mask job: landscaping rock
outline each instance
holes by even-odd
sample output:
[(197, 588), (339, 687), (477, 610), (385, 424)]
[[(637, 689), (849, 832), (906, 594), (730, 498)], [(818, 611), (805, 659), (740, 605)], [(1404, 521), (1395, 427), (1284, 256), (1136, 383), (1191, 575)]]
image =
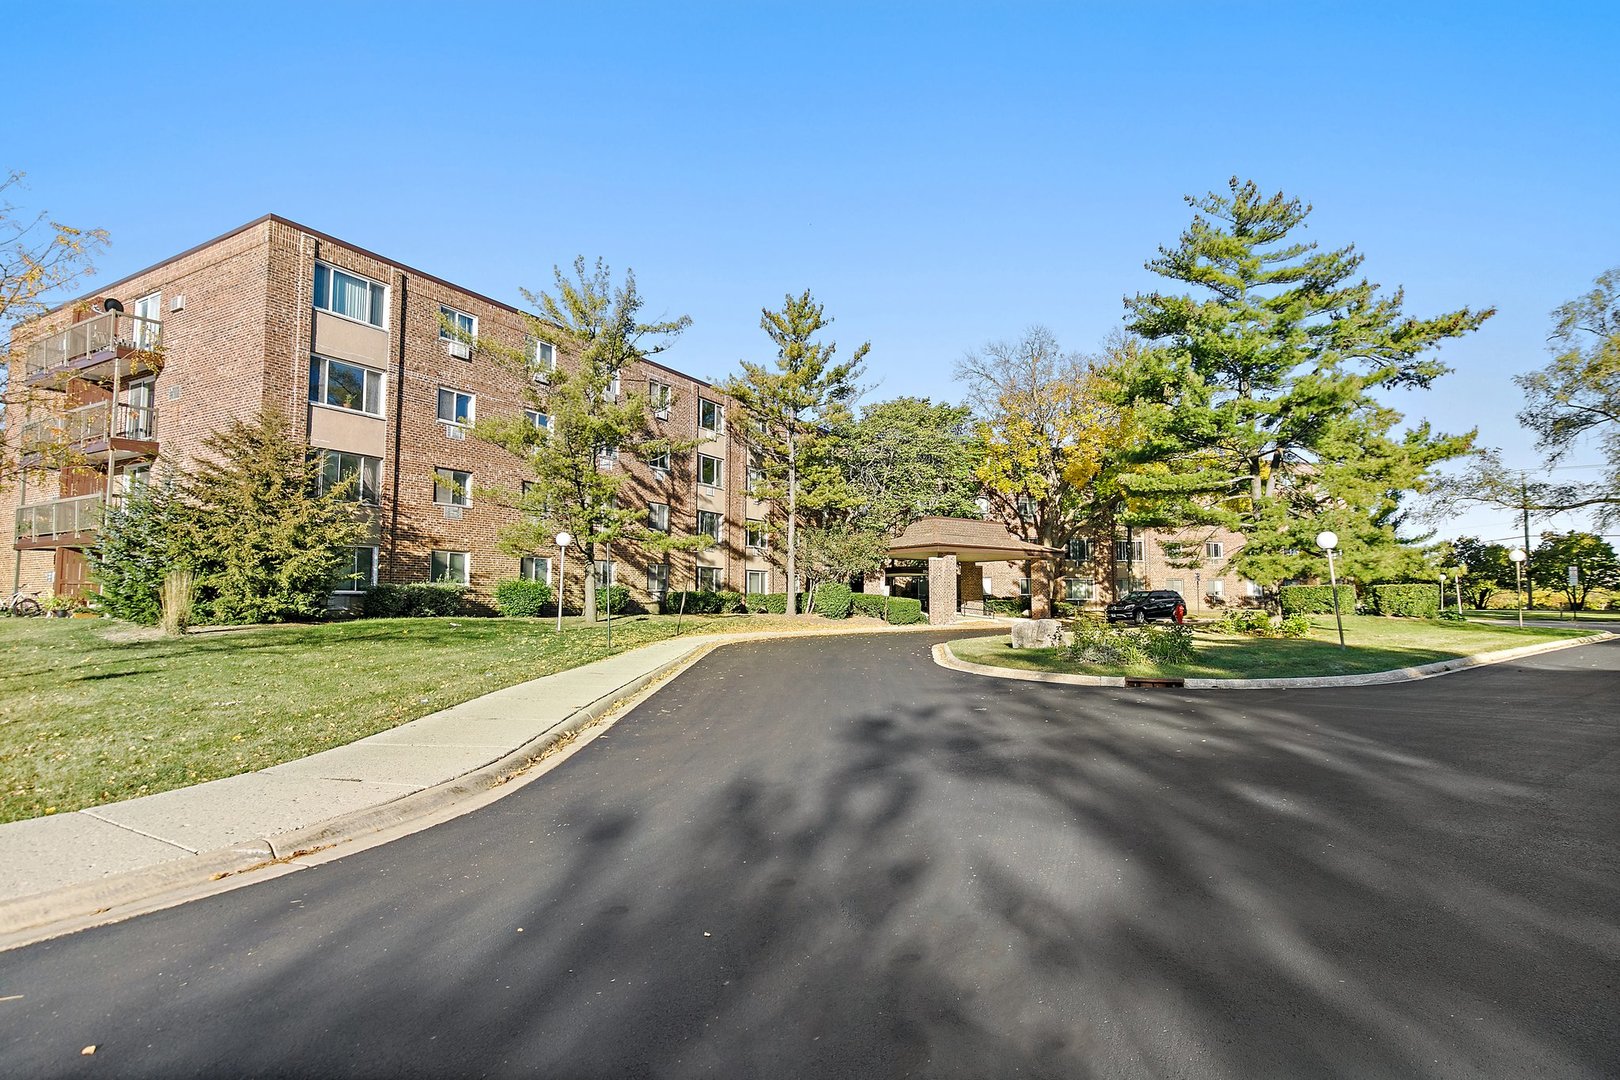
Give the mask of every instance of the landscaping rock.
[(1012, 647), (1016, 649), (1031, 648), (1047, 648), (1058, 647), (1065, 644), (1066, 635), (1059, 620), (1053, 619), (1018, 619), (1013, 622), (1011, 631)]

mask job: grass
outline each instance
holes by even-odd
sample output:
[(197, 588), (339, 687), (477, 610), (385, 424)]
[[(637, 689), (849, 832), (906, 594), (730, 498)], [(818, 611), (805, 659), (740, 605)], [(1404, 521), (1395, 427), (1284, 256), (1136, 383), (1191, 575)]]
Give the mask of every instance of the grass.
[(1070, 661), (1063, 649), (1012, 650), (1007, 634), (952, 641), (949, 647), (960, 660), (1025, 670), (1108, 676), (1165, 676), (1187, 678), (1271, 678), (1361, 674), (1401, 668), (1587, 634), (1572, 628), (1528, 628), (1348, 615), (1344, 620), (1347, 648), (1340, 650), (1332, 617), (1312, 617), (1312, 635), (1303, 639), (1259, 639), (1200, 632), (1195, 636), (1197, 654), (1191, 663), (1159, 667), (1149, 664), (1109, 667)]
[[(111, 620), (0, 619), (0, 823), (144, 795), (267, 767), (344, 744), (503, 687), (594, 661), (677, 633), (675, 617), (633, 616), (614, 620), (611, 654), (604, 629), (567, 619), (560, 635), (549, 620), (463, 618), (376, 620), (278, 627), (171, 638)], [(751, 615), (686, 617), (680, 633), (828, 628), (826, 619)]]

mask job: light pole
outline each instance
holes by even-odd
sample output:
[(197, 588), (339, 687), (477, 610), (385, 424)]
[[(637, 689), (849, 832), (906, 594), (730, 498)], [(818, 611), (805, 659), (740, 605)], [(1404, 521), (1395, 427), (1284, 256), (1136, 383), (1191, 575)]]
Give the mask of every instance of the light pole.
[(1330, 583), (1336, 622), (1341, 649), (1346, 648), (1337, 588), (1336, 575), (1333, 552), (1337, 545), (1338, 537), (1331, 531), (1323, 531), (1316, 536), (1316, 544), (1327, 553), (1330, 570)]
[(1522, 566), (1528, 556), (1522, 548), (1515, 548), (1510, 552), (1508, 557), (1514, 563), (1516, 580), (1516, 592), (1518, 604), (1518, 625), (1523, 628), (1523, 616), (1524, 600), (1522, 584)]
[(1461, 616), (1463, 607), (1463, 599), (1461, 591), (1461, 579), (1467, 569), (1465, 564), (1459, 564), (1457, 570), (1455, 577), (1455, 581), (1457, 601), (1458, 615)]
[(566, 530), (556, 534), (555, 541), (559, 551), (559, 569), (557, 595), (557, 606), (556, 629), (560, 634), (562, 627), (563, 601), (566, 583), (566, 551), (573, 538)]
[(1440, 589), (1437, 615), (1443, 614), (1446, 601), (1446, 588), (1447, 576), (1443, 571), (1439, 573), (1439, 585)]

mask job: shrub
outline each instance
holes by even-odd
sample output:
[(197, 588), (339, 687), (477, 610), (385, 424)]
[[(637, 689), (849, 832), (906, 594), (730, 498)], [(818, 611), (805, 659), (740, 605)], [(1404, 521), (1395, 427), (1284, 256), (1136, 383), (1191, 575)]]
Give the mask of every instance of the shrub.
[(1118, 627), (1096, 619), (1079, 619), (1074, 625), (1072, 642), (1067, 648), (1067, 656), (1072, 661), (1111, 666), (1123, 666), (1144, 663), (1160, 666), (1189, 662), (1194, 654), (1193, 635), (1190, 627), (1174, 625), (1168, 626)]
[(186, 509), (168, 478), (160, 482), (138, 487), (105, 513), (97, 545), (91, 552), (93, 580), (98, 584), (101, 607), (108, 615), (146, 625), (158, 624), (160, 616), (160, 595), (166, 576), (177, 569), (192, 569), (192, 561), (185, 536)]
[(595, 594), (598, 615), (611, 611), (615, 615), (626, 613), (632, 609), (628, 587), (615, 584), (605, 588), (599, 586)]
[(869, 593), (851, 593), (851, 604), (853, 613), (881, 619), (885, 619), (885, 608), (892, 598), (883, 594)]
[(1217, 628), (1223, 632), (1233, 634), (1243, 634), (1255, 637), (1273, 637), (1274, 629), (1268, 613), (1258, 609), (1227, 609), (1217, 624)]
[(836, 619), (847, 618), (851, 613), (853, 593), (846, 584), (836, 582), (827, 582), (818, 586), (815, 592), (814, 611), (827, 618)]
[(192, 621), (192, 612), (195, 599), (195, 581), (192, 572), (183, 568), (169, 571), (163, 582), (161, 596), (161, 623), (164, 634), (175, 635), (184, 633)]
[(1276, 630), (1277, 637), (1295, 639), (1307, 637), (1313, 627), (1307, 617), (1301, 614), (1284, 616)]
[(1076, 618), (1080, 613), (1081, 609), (1080, 605), (1069, 601), (1055, 601), (1052, 606), (1054, 617), (1061, 619)]
[(1439, 613), (1438, 618), (1443, 621), (1454, 622), (1462, 622), (1467, 621), (1460, 611), (1453, 608), (1444, 610)]
[[(668, 591), (663, 598), (661, 611), (666, 614), (682, 613), (684, 600), (684, 614), (732, 614), (743, 610), (744, 600), (742, 594), (727, 590)], [(748, 597), (751, 602), (756, 597)]]
[(363, 616), (376, 618), (453, 616), (461, 613), (465, 588), (461, 585), (442, 583), (415, 583), (411, 584), (378, 584), (366, 589), (361, 600)]
[[(786, 614), (787, 593), (754, 593), (741, 598), (743, 609), (750, 613)], [(800, 593), (796, 610), (800, 614), (807, 612), (810, 599), (808, 595)]]
[(1439, 612), (1439, 588), (1436, 584), (1418, 583), (1373, 585), (1368, 590), (1371, 603), (1371, 609), (1374, 614), (1390, 616), (1396, 615), (1423, 618), (1434, 618)]
[[(1284, 615), (1297, 614), (1332, 614), (1334, 610), (1332, 585), (1319, 585), (1307, 586), (1295, 585), (1282, 587), (1279, 591), (1280, 606)], [(1346, 614), (1354, 613), (1356, 609), (1355, 587), (1347, 584), (1338, 585), (1340, 612)]]
[(1124, 632), (1139, 635), (1142, 639), (1141, 648), (1147, 660), (1156, 665), (1178, 664), (1190, 661), (1193, 656), (1193, 635), (1191, 629), (1183, 625), (1150, 626)]
[(1005, 598), (987, 597), (984, 602), (988, 613), (998, 615), (1016, 617), (1026, 614), (1029, 609), (1029, 600), (1023, 597)]
[(893, 625), (914, 625), (925, 621), (926, 616), (919, 600), (901, 597), (890, 597), (887, 612), (887, 621)]
[(494, 602), (500, 615), (514, 617), (536, 617), (543, 614), (543, 609), (551, 604), (554, 597), (553, 589), (546, 582), (522, 579), (508, 579), (497, 583), (494, 592)]

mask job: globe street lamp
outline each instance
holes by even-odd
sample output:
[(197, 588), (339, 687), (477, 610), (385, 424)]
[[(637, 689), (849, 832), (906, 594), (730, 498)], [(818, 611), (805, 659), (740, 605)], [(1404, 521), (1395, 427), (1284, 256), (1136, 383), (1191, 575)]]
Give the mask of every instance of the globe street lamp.
[(558, 579), (556, 629), (560, 634), (562, 627), (563, 601), (566, 582), (566, 552), (573, 538), (566, 530), (556, 534), (555, 542), (559, 550), (559, 572)]
[(1327, 553), (1330, 571), (1330, 582), (1335, 616), (1341, 649), (1346, 648), (1337, 588), (1336, 573), (1333, 554), (1339, 539), (1333, 531), (1322, 531), (1316, 537), (1316, 544)]
[(1523, 628), (1523, 607), (1522, 566), (1528, 557), (1526, 552), (1521, 548), (1516, 548), (1510, 551), (1508, 558), (1514, 563), (1516, 582), (1516, 591), (1518, 606), (1518, 625)]

